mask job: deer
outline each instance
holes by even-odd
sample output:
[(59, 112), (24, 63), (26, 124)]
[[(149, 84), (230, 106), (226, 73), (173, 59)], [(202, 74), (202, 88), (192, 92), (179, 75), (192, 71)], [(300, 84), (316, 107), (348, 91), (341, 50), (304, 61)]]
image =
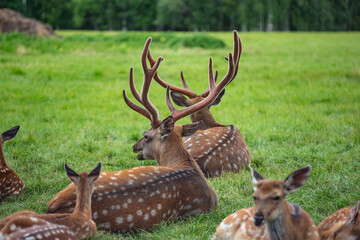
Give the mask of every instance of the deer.
[(306, 211), (297, 205), (287, 202), (285, 198), (289, 193), (297, 190), (305, 183), (309, 176), (311, 171), (311, 167), (307, 166), (293, 172), (283, 181), (264, 179), (264, 177), (250, 166), (252, 174), (252, 179), (254, 192), (253, 197), (255, 203), (255, 207), (245, 208), (240, 210), (226, 217), (217, 228), (215, 236), (213, 239), (218, 240), (224, 239), (273, 240), (318, 240), (319, 236), (316, 228), (311, 218)]
[[(206, 177), (215, 177), (227, 172), (237, 172), (250, 163), (250, 157), (248, 148), (240, 131), (233, 125), (224, 125), (217, 122), (210, 111), (210, 107), (219, 104), (225, 92), (224, 88), (214, 101), (205, 108), (191, 114), (191, 122), (203, 121), (199, 130), (193, 135), (188, 137), (184, 137), (184, 143), (187, 150), (196, 161), (204, 173)], [(158, 72), (155, 73), (154, 78), (163, 87), (172, 89), (171, 96), (174, 102), (179, 106), (188, 107), (197, 104), (207, 97), (209, 93), (209, 89), (207, 89), (200, 95), (197, 94), (188, 87), (182, 70), (180, 74), (182, 80), (183, 88), (172, 85), (166, 82), (159, 76)], [(235, 65), (234, 73), (228, 84), (236, 77), (238, 70), (239, 63), (242, 50), (242, 44), (237, 32), (233, 31), (234, 44), (233, 51), (234, 67)], [(147, 56), (151, 66), (154, 66), (155, 62), (149, 51)], [(219, 72), (215, 71), (215, 82)], [(224, 58), (228, 61), (227, 57)]]
[(24, 191), (25, 187), (24, 181), (9, 167), (6, 161), (3, 150), (3, 143), (6, 141), (10, 140), (16, 136), (19, 130), (20, 126), (15, 126), (10, 129), (2, 133), (1, 132), (0, 139), (0, 202), (10, 195), (17, 197), (18, 196)]
[(78, 239), (74, 232), (70, 230), (70, 228), (66, 226), (51, 223), (42, 219), (31, 216), (17, 216), (9, 221), (3, 228), (0, 232), (0, 239), (5, 240), (31, 239), (54, 240), (66, 239), (69, 240), (76, 240)]
[(67, 165), (65, 163), (65, 169), (72, 186), (76, 187), (76, 192), (74, 192), (74, 197), (76, 194), (76, 204), (72, 213), (44, 214), (38, 214), (32, 211), (26, 210), (17, 212), (7, 217), (0, 221), (0, 229), (2, 229), (11, 221), (19, 217), (23, 217), (31, 218), (41, 219), (49, 222), (53, 224), (65, 225), (80, 239), (88, 238), (94, 236), (96, 233), (96, 223), (92, 220), (91, 203), (91, 199), (94, 189), (94, 182), (100, 177), (101, 163), (99, 163), (90, 173), (86, 172), (81, 172), (78, 174)]
[(325, 240), (360, 240), (360, 217), (359, 210), (360, 200), (352, 207), (346, 207), (339, 210), (324, 219), (318, 226), (318, 230), (320, 237), (320, 239)]
[[(126, 232), (140, 230), (148, 230), (163, 222), (173, 221), (203, 213), (207, 213), (217, 206), (218, 200), (215, 192), (208, 184), (202, 172), (196, 162), (186, 149), (182, 141), (182, 137), (191, 135), (199, 129), (201, 122), (179, 125), (175, 125), (176, 121), (211, 104), (217, 96), (230, 80), (234, 73), (234, 61), (231, 53), (229, 53), (228, 72), (218, 84), (215, 84), (211, 57), (209, 63), (209, 95), (202, 101), (197, 104), (181, 110), (176, 110), (170, 99), (169, 88), (166, 92), (166, 102), (171, 114), (161, 121), (157, 110), (148, 97), (151, 81), (163, 58), (159, 57), (153, 67), (148, 67), (146, 58), (152, 38), (148, 38), (142, 51), (141, 60), (144, 78), (141, 94), (138, 93), (135, 87), (133, 73), (133, 67), (130, 68), (129, 81), (130, 89), (132, 94), (142, 107), (129, 100), (124, 89), (123, 96), (125, 102), (131, 109), (147, 118), (150, 122), (151, 128), (145, 131), (143, 136), (133, 147), (137, 159), (155, 159), (159, 166), (142, 166), (114, 172), (101, 172), (101, 178), (96, 182), (92, 204), (93, 218), (99, 229), (114, 232)], [(74, 189), (72, 185), (57, 193), (49, 203), (47, 213), (66, 212), (71, 212), (74, 195)]]

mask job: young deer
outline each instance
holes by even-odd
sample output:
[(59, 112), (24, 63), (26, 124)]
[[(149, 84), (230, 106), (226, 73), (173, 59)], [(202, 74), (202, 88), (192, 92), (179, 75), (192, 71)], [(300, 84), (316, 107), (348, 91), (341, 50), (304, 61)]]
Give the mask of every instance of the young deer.
[(91, 209), (91, 197), (94, 190), (94, 182), (99, 178), (100, 174), (101, 166), (100, 162), (92, 171), (90, 174), (87, 172), (82, 172), (78, 174), (70, 168), (65, 164), (65, 168), (68, 178), (73, 182), (72, 186), (76, 187), (76, 192), (74, 192), (74, 197), (76, 194), (76, 204), (74, 209), (71, 214), (67, 213), (61, 214), (37, 214), (31, 211), (23, 211), (17, 212), (11, 215), (0, 221), (0, 230), (8, 223), (12, 220), (20, 216), (33, 217), (42, 219), (51, 223), (56, 224), (64, 225), (70, 228), (78, 238), (82, 239), (91, 237), (96, 234), (96, 227), (95, 222), (91, 220), (92, 216)]
[(18, 196), (22, 193), (25, 187), (25, 185), (23, 181), (8, 165), (5, 159), (3, 148), (2, 144), (6, 141), (11, 139), (15, 137), (20, 127), (21, 126), (16, 126), (4, 132), (0, 135), (0, 202), (6, 197), (9, 195)]
[(326, 240), (360, 240), (360, 216), (359, 211), (360, 199), (354, 207), (346, 207), (339, 210), (324, 219), (318, 226), (318, 231), (321, 239)]
[(13, 218), (4, 226), (0, 232), (0, 239), (5, 240), (31, 239), (51, 240), (58, 240), (62, 239), (71, 240), (76, 240), (78, 239), (73, 231), (71, 231), (68, 227), (63, 225), (53, 224), (47, 221), (31, 216), (20, 216)]
[[(94, 193), (92, 207), (94, 220), (100, 229), (114, 232), (118, 231), (125, 232), (136, 229), (149, 229), (162, 222), (207, 212), (217, 206), (217, 197), (214, 191), (207, 183), (203, 174), (194, 160), (184, 147), (181, 137), (193, 134), (201, 126), (199, 122), (186, 125), (175, 125), (176, 121), (205, 107), (211, 103), (230, 80), (234, 70), (234, 63), (230, 52), (229, 57), (229, 72), (217, 86), (213, 78), (212, 63), (210, 58), (209, 72), (210, 94), (201, 102), (180, 111), (175, 109), (169, 99), (169, 89), (166, 96), (167, 104), (171, 111), (171, 115), (160, 122), (157, 110), (148, 99), (148, 93), (151, 81), (162, 59), (158, 59), (153, 68), (147, 68), (146, 57), (151, 41), (150, 37), (146, 42), (141, 58), (144, 76), (143, 88), (140, 95), (135, 88), (133, 77), (133, 68), (130, 69), (130, 88), (133, 95), (145, 108), (140, 107), (130, 101), (123, 90), (123, 97), (129, 107), (151, 120), (151, 129), (145, 131), (144, 136), (133, 147), (134, 152), (139, 152), (137, 159), (155, 159), (160, 166), (152, 166), (138, 167), (116, 172), (102, 172), (101, 177), (97, 183)], [(74, 188), (70, 186), (58, 193), (49, 203), (48, 212), (71, 212)]]
[(289, 193), (298, 189), (306, 182), (311, 170), (310, 166), (297, 170), (290, 174), (284, 181), (266, 180), (257, 172), (251, 168), (252, 172), (253, 187), (255, 191), (253, 195), (255, 206), (250, 208), (242, 209), (225, 218), (217, 229), (215, 239), (240, 239), (263, 240), (267, 239), (274, 240), (314, 240), (319, 239), (318, 233), (310, 216), (301, 208), (294, 204), (288, 203), (285, 199)]
[[(226, 126), (221, 124), (216, 121), (210, 112), (210, 107), (219, 104), (225, 92), (224, 88), (214, 101), (206, 107), (198, 111), (191, 114), (191, 118), (192, 122), (202, 121), (203, 123), (198, 131), (193, 136), (185, 137), (184, 142), (186, 148), (191, 155), (196, 161), (201, 169), (207, 177), (214, 177), (226, 172), (238, 172), (240, 169), (244, 169), (245, 165), (250, 164), (250, 159), (249, 152), (244, 139), (240, 131), (235, 126), (231, 125)], [(168, 87), (172, 90), (171, 95), (174, 102), (179, 106), (188, 107), (198, 103), (207, 97), (209, 93), (209, 88), (199, 96), (188, 88), (182, 70), (181, 72), (181, 77), (184, 88), (182, 88), (167, 83), (159, 77), (158, 73), (155, 73), (154, 79), (162, 86), (166, 88)], [(234, 68), (234, 73), (227, 84), (228, 84), (236, 77), (242, 49), (241, 41), (236, 31), (234, 31), (234, 48), (233, 52)], [(155, 61), (151, 56), (150, 52), (148, 52), (148, 58), (152, 66), (155, 64)], [(217, 70), (215, 76), (215, 82), (217, 77)], [(184, 96), (185, 94), (189, 99)]]

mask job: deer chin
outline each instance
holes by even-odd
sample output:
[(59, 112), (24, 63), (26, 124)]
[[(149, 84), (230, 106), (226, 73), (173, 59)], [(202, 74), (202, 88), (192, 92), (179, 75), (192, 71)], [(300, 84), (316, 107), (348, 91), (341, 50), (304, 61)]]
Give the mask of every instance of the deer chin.
[(145, 160), (144, 156), (141, 150), (138, 155), (136, 157), (137, 160)]

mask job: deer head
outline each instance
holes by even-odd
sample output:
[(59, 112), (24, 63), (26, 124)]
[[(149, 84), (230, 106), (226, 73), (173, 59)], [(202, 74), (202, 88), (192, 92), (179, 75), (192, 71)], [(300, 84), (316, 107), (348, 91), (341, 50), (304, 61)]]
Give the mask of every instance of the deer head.
[(284, 181), (271, 180), (267, 180), (259, 173), (250, 167), (252, 172), (252, 177), (254, 192), (253, 196), (255, 204), (255, 210), (254, 223), (256, 226), (260, 226), (268, 222), (272, 222), (279, 218), (279, 216), (282, 216), (284, 208), (287, 203), (285, 199), (287, 195), (291, 192), (295, 191), (301, 187), (305, 183), (309, 176), (312, 168), (308, 166), (292, 172)]
[[(204, 100), (210, 93), (209, 88), (200, 95), (198, 95), (188, 87), (182, 70), (180, 74), (182, 80), (183, 88), (172, 85), (166, 82), (161, 78), (157, 72), (155, 73), (154, 77), (157, 82), (162, 86), (166, 88), (168, 87), (172, 90), (171, 92), (171, 96), (174, 102), (179, 106), (188, 107), (196, 104)], [(205, 107), (195, 112), (191, 113), (191, 118), (192, 122), (203, 121), (203, 123), (200, 128), (203, 130), (214, 127), (223, 126), (217, 123), (210, 112), (210, 107), (220, 104), (221, 99), (225, 92), (225, 89), (222, 89), (214, 100), (209, 104)], [(239, 63), (240, 58), (242, 50), (242, 45), (239, 37), (236, 31), (233, 31), (234, 40), (233, 61), (234, 66), (233, 73), (227, 83), (228, 84), (236, 77), (238, 69)], [(154, 66), (156, 62), (152, 57), (149, 50), (147, 56), (151, 65)], [(215, 81), (216, 83), (218, 73), (216, 70), (215, 75)], [(224, 58), (229, 61), (228, 57)]]
[[(231, 53), (229, 53), (228, 61), (229, 65), (228, 71), (224, 78), (216, 86), (213, 72), (212, 61), (210, 57), (209, 66), (209, 86), (207, 95), (199, 102), (181, 110), (176, 110), (170, 100), (170, 87), (167, 87), (166, 98), (166, 102), (168, 107), (172, 114), (160, 122), (157, 109), (151, 103), (148, 98), (148, 93), (152, 79), (156, 73), (162, 58), (160, 57), (154, 62), (153, 66), (149, 69), (146, 62), (146, 57), (149, 53), (149, 48), (151, 41), (150, 37), (146, 42), (142, 55), (142, 64), (144, 75), (144, 81), (141, 94), (138, 93), (134, 85), (133, 74), (133, 68), (130, 69), (130, 88), (133, 96), (145, 109), (133, 103), (128, 99), (123, 89), (123, 96), (125, 101), (129, 107), (146, 117), (151, 121), (151, 128), (144, 132), (144, 137), (137, 142), (133, 147), (133, 152), (139, 152), (137, 159), (141, 160), (146, 159), (155, 159), (159, 165), (168, 166), (182, 164), (173, 158), (183, 159), (185, 154), (188, 159), (190, 156), (184, 147), (180, 150), (178, 146), (184, 146), (180, 137), (192, 135), (200, 127), (201, 121), (186, 125), (175, 125), (176, 121), (209, 106), (215, 100), (226, 85), (232, 80), (235, 73), (235, 64)], [(173, 157), (169, 159), (170, 154)]]
[(360, 240), (360, 216), (359, 211), (360, 199), (352, 209), (351, 209), (349, 217), (347, 222), (341, 227), (336, 231), (335, 231), (333, 236), (335, 240)]

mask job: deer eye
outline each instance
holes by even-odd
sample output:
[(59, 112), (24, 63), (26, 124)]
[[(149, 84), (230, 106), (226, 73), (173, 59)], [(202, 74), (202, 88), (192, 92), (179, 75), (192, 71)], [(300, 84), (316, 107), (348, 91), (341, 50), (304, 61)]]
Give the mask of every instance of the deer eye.
[(279, 201), (280, 200), (280, 196), (277, 196), (272, 199), (275, 201)]

